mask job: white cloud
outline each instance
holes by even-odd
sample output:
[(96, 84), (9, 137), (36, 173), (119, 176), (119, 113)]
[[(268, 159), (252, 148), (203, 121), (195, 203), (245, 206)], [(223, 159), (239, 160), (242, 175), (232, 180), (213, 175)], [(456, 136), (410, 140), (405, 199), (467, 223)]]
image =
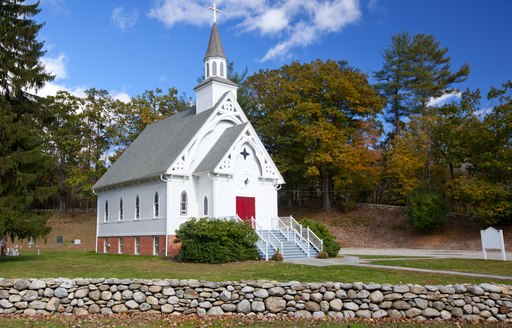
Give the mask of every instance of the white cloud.
[(66, 5), (65, 0), (40, 0), (42, 8), (45, 9), (50, 9), (53, 15), (68, 14), (69, 14), (69, 10), (68, 10)]
[(122, 7), (116, 7), (113, 11), (111, 16), (111, 20), (117, 27), (123, 31), (125, 31), (129, 28), (133, 27), (135, 25), (139, 15), (138, 11), (135, 9), (129, 10)]
[(430, 98), (430, 99), (427, 105), (431, 107), (439, 107), (451, 102), (460, 100), (462, 95), (460, 91), (455, 91), (450, 93), (446, 93), (439, 97), (435, 98)]
[(55, 75), (55, 80), (63, 79), (67, 79), (67, 68), (66, 66), (67, 62), (67, 58), (64, 54), (60, 54), (56, 57), (42, 57), (41, 61), (45, 67), (46, 72), (51, 73), (49, 74)]
[(127, 93), (123, 92), (111, 92), (113, 93), (112, 98), (120, 101), (124, 103), (127, 103), (131, 101), (131, 98)]
[[(282, 0), (278, 1), (252, 0), (219, 0), (219, 7), (222, 12), (218, 17), (219, 21), (226, 20), (238, 21), (238, 26), (245, 32), (257, 32), (261, 35), (276, 38), (277, 43), (267, 51), (263, 57), (262, 61), (289, 57), (294, 48), (307, 46), (318, 42), (324, 34), (340, 32), (346, 26), (359, 20), (361, 16), (359, 5), (359, 0)], [(207, 8), (209, 3), (204, 0), (158, 0), (150, 11), (149, 16), (160, 21), (170, 28), (177, 24), (208, 25), (212, 23), (212, 14)]]

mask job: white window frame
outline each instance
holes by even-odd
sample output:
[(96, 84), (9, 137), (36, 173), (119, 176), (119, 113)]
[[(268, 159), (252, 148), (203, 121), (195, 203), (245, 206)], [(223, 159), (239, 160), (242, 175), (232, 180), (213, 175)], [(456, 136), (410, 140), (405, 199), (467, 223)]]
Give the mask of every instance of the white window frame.
[(158, 236), (154, 236), (153, 239), (153, 255), (158, 256), (159, 254), (160, 249), (159, 244), (160, 246), (160, 241)]
[(109, 240), (108, 238), (104, 238), (104, 254), (108, 254), (108, 248), (110, 247)]
[(121, 196), (119, 203), (119, 215), (118, 219), (119, 221), (123, 221), (124, 217), (124, 206), (123, 199)]
[(136, 255), (140, 255), (140, 237), (135, 237), (134, 244), (134, 254)]
[(108, 200), (105, 201), (104, 214), (104, 222), (108, 222), (109, 220), (109, 210), (108, 206), (109, 208)]
[(135, 211), (134, 220), (139, 220), (140, 218), (140, 199), (139, 195), (136, 195), (135, 204)]
[(153, 202), (154, 200), (153, 207), (153, 217), (156, 218), (160, 217), (160, 200), (159, 193), (157, 192), (155, 192)]
[(118, 254), (123, 254), (124, 248), (124, 242), (123, 237), (119, 237), (118, 240)]
[(184, 216), (187, 215), (188, 209), (188, 196), (186, 191), (182, 191), (180, 198), (180, 215)]

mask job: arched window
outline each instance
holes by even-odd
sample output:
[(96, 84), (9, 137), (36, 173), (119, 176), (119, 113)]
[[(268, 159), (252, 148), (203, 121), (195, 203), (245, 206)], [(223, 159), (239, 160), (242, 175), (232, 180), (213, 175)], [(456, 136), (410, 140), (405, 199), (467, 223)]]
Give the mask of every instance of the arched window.
[(136, 220), (140, 218), (140, 200), (138, 195), (136, 196), (135, 205), (135, 218)]
[(104, 222), (108, 222), (109, 218), (108, 203), (108, 201), (109, 200), (105, 201), (105, 207), (104, 218)]
[(208, 216), (208, 200), (206, 196), (204, 198), (204, 205), (203, 203), (204, 213), (202, 213), (206, 216)]
[(123, 200), (124, 199), (120, 198), (119, 209), (119, 221), (122, 221), (123, 219)]
[(158, 192), (155, 192), (154, 199), (154, 217), (159, 217), (159, 196)]
[(212, 75), (215, 76), (217, 75), (217, 64), (218, 63), (214, 62), (212, 64)]
[(223, 78), (224, 76), (224, 64), (222, 61), (220, 64), (220, 74)]
[(181, 194), (180, 205), (180, 214), (182, 215), (186, 215), (187, 213), (187, 209), (188, 199), (187, 194), (184, 190)]
[(210, 74), (210, 67), (208, 62), (206, 65), (206, 78), (209, 78)]

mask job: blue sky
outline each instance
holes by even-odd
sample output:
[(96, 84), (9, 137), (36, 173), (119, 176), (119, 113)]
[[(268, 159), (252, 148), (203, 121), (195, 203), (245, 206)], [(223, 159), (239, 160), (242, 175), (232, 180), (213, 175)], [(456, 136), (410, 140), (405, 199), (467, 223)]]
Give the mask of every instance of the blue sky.
[[(453, 69), (457, 69), (464, 63), (469, 63), (472, 71), (469, 79), (457, 87), (480, 88), (485, 95), (491, 86), (497, 86), (512, 78), (512, 25), (510, 21), (512, 1), (505, 0), (302, 0), (217, 0), (217, 6), (221, 11), (217, 18), (225, 53), (239, 71), (247, 67), (250, 73), (267, 68), (276, 68), (295, 60), (307, 62), (317, 59), (348, 60), (349, 64), (369, 74), (382, 66), (381, 52), (388, 46), (393, 35), (400, 32), (433, 34), (443, 47), (448, 47)], [(41, 0), (41, 12), (35, 19), (45, 24), (39, 35), (39, 40), (44, 40), (47, 52), (43, 60), (48, 70), (57, 75), (57, 79), (40, 91), (41, 96), (63, 89), (79, 94), (91, 87), (106, 89), (113, 95), (124, 100), (150, 89), (174, 87), (192, 97), (197, 78), (202, 75), (202, 60), (206, 49), (213, 17), (209, 8), (214, 0), (86, 0)]]

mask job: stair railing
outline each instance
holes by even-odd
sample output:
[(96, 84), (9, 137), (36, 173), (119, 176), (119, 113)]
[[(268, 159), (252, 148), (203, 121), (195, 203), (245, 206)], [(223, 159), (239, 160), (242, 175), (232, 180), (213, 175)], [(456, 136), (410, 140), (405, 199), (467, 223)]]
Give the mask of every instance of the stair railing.
[(289, 242), (293, 236), (293, 241), (300, 249), (306, 253), (308, 258), (310, 258), (310, 244), (308, 240), (302, 236), (302, 226), (299, 225), (297, 226), (298, 223), (291, 217), (277, 217), (272, 219), (273, 229), (279, 230), (286, 237)]
[(309, 258), (310, 244), (320, 253), (323, 249), (323, 240), (321, 239), (308, 227), (305, 228), (291, 216), (288, 217), (282, 217), (274, 218), (272, 222), (277, 222), (276, 228), (282, 231), (282, 227), (286, 227), (286, 231), (293, 231), (294, 233), (294, 241), (296, 241), (295, 237), (296, 238), (298, 237), (300, 241), (306, 242), (307, 246), (307, 253)]
[[(276, 253), (278, 251), (282, 253), (284, 249), (283, 244), (271, 230), (263, 230), (253, 217), (251, 217), (250, 222), (252, 226), (255, 230), (257, 234), (265, 243), (265, 250), (263, 252), (265, 256), (265, 260), (268, 260), (269, 256), (269, 250), (270, 252), (269, 246), (273, 248)], [(248, 221), (243, 221), (246, 222)]]

